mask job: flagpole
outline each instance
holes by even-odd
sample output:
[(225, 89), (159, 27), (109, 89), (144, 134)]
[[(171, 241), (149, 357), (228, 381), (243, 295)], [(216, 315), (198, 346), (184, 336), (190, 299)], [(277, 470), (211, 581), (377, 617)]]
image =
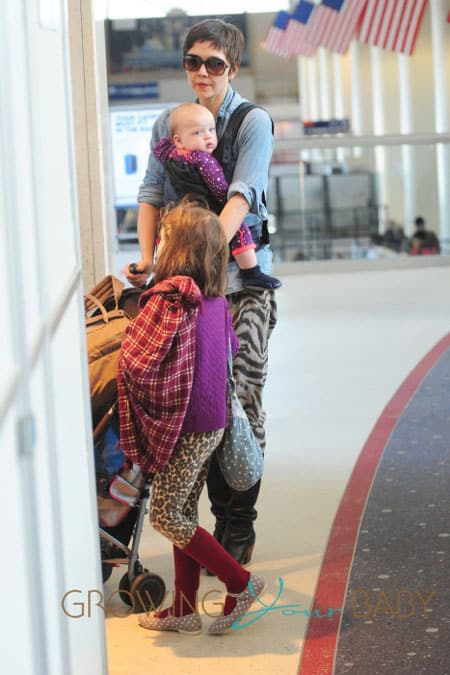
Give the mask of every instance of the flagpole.
[[(329, 120), (331, 117), (329, 87), (330, 87), (329, 80), (329, 65), (328, 50), (320, 46), (318, 50), (319, 68), (320, 105), (320, 116), (322, 120)], [(324, 160), (331, 162), (334, 157), (334, 152), (331, 150), (324, 151)]]
[[(319, 100), (318, 91), (317, 60), (317, 55), (308, 59), (307, 69), (308, 77), (308, 96), (310, 119), (314, 121), (319, 120)], [(322, 154), (320, 150), (312, 150), (311, 159), (315, 161), (320, 161)]]
[[(413, 231), (413, 222), (416, 211), (415, 171), (414, 162), (414, 148), (409, 145), (402, 145), (401, 149), (402, 157), (403, 193), (403, 216), (404, 230), (407, 235), (411, 235)], [(402, 134), (408, 134), (413, 133), (412, 108), (411, 83), (410, 60), (411, 57), (405, 54), (398, 54), (397, 59), (398, 65), (399, 87), (399, 98), (400, 130)]]
[[(445, 36), (444, 31), (449, 29), (446, 20), (448, 8), (443, 0), (435, 0), (429, 3), (431, 12), (432, 43), (433, 61), (434, 87), (435, 115), (435, 131), (439, 133), (449, 132), (448, 113), (448, 104), (449, 88), (447, 82), (445, 42)], [(436, 150), (439, 218), (439, 233), (442, 240), (444, 253), (449, 253), (450, 221), (450, 195), (448, 189), (450, 181), (450, 146), (446, 144), (436, 144)]]
[[(304, 57), (299, 55), (297, 58), (297, 74), (298, 80), (299, 102), (299, 118), (301, 122), (312, 119), (310, 109), (310, 103), (308, 93), (308, 80), (307, 59)], [(306, 160), (306, 161), (310, 159), (310, 152), (306, 151), (302, 153), (302, 159)]]
[[(350, 47), (350, 66), (351, 88), (351, 124), (352, 130), (355, 135), (362, 135), (363, 133), (360, 78), (360, 45), (356, 40), (352, 40)], [(353, 158), (361, 158), (363, 154), (362, 148), (355, 146), (353, 150)]]
[[(384, 106), (380, 51), (378, 47), (370, 47), (371, 53), (371, 69), (372, 91), (373, 117), (373, 134), (382, 136), (385, 132), (385, 125)], [(384, 233), (386, 226), (386, 214), (384, 208), (388, 202), (388, 195), (386, 169), (386, 150), (382, 145), (374, 147), (375, 159), (375, 166), (377, 178), (378, 192), (378, 204), (382, 207), (379, 216), (380, 233)]]
[(297, 72), (298, 80), (299, 102), (299, 117), (303, 120), (308, 120), (311, 118), (309, 108), (307, 81), (307, 69), (306, 58), (301, 56), (297, 56)]
[[(297, 70), (298, 80), (299, 102), (299, 118), (302, 123), (305, 120), (311, 119), (310, 115), (307, 82), (307, 69), (306, 58), (301, 56), (297, 56)], [(305, 161), (309, 161), (311, 153), (307, 151), (302, 151), (299, 157), (299, 178), (300, 200), (300, 236), (303, 247), (308, 238), (307, 224), (305, 211), (306, 209), (305, 183)]]
[(319, 117), (319, 102), (317, 86), (318, 79), (317, 74), (317, 70), (316, 55), (308, 60), (307, 68), (308, 76), (308, 95), (310, 119), (316, 121)]
[(330, 108), (329, 83), (328, 53), (323, 47), (319, 47), (318, 51), (319, 65), (319, 75), (320, 97), (320, 114), (322, 120), (328, 120), (330, 117)]
[[(332, 63), (333, 63), (334, 100), (334, 115), (336, 119), (344, 119), (344, 102), (343, 89), (342, 66), (342, 59), (340, 55), (336, 53), (333, 53)], [(345, 150), (342, 148), (338, 148), (336, 152), (337, 160), (342, 163), (345, 159)]]

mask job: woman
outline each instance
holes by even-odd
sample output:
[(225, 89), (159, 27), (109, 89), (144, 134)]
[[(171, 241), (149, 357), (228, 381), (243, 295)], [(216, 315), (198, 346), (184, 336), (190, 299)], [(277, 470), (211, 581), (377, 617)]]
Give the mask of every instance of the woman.
[[(249, 227), (257, 247), (256, 251), (259, 265), (263, 273), (271, 274), (272, 253), (263, 235), (263, 224), (268, 218), (263, 196), (267, 188), (269, 164), (273, 148), (272, 124), (269, 115), (260, 108), (253, 108), (245, 117), (239, 129), (228, 168), (232, 177), (228, 190), (228, 198), (219, 216), (229, 242), (243, 222)], [(234, 364), (234, 374), (237, 384), (237, 390), (255, 434), (263, 450), (265, 445), (264, 412), (262, 408), (262, 395), (267, 373), (268, 340), (276, 321), (276, 306), (273, 290), (244, 288), (237, 264), (232, 260), (228, 266), (228, 287), (226, 291), (234, 326), (240, 345)], [(238, 71), (244, 47), (243, 33), (235, 26), (217, 19), (207, 19), (193, 26), (186, 36), (183, 48), (183, 63), (191, 87), (199, 103), (207, 108), (215, 117), (217, 137), (219, 141), (224, 134), (232, 116), (244, 99), (230, 85)], [(231, 490), (225, 482), (213, 456), (207, 482), (212, 511), (216, 518), (214, 535), (236, 560), (244, 564), (250, 562), (255, 539), (253, 523), (257, 516), (255, 506), (261, 482), (246, 492), (240, 493)], [(156, 235), (160, 209), (174, 196), (163, 167), (150, 153), (146, 175), (139, 191), (138, 233), (142, 259), (136, 264), (136, 273), (132, 274), (128, 265), (127, 279), (136, 286), (143, 286), (152, 270)], [(168, 121), (169, 111), (165, 111), (154, 124), (151, 143), (152, 150), (162, 138), (168, 135)]]

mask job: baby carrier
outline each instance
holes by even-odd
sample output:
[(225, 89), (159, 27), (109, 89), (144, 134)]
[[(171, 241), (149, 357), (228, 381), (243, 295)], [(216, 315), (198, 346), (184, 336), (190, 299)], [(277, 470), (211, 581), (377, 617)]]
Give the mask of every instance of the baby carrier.
[[(168, 162), (166, 166), (166, 176), (164, 186), (164, 203), (175, 202), (188, 193), (194, 199), (207, 202), (213, 212), (220, 213), (222, 206), (213, 197), (206, 188), (196, 170), (192, 165), (175, 162)], [(213, 155), (222, 167), (227, 182), (231, 183), (237, 160), (237, 147), (236, 140), (241, 125), (246, 115), (253, 109), (259, 107), (248, 101), (243, 101), (233, 112)], [(263, 245), (269, 243), (268, 222), (264, 221), (259, 228), (251, 227), (254, 241)], [(263, 193), (262, 201), (266, 204), (265, 194)], [(272, 121), (272, 134), (275, 129)]]

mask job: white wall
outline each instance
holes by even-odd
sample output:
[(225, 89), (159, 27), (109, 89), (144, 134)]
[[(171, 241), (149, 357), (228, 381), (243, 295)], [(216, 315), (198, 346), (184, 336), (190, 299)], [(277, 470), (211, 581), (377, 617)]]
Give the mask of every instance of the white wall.
[(0, 270), (4, 319), (1, 332), (2, 374), (0, 381), (0, 439), (2, 459), (0, 490), (2, 497), (2, 609), (0, 622), (2, 672), (23, 675), (101, 674), (106, 672), (104, 625), (101, 611), (78, 619), (69, 618), (60, 605), (64, 592), (77, 587), (86, 599), (88, 589), (101, 589), (97, 521), (83, 317), (78, 215), (76, 206), (75, 175), (67, 50), (66, 3), (58, 0), (17, 0), (4, 4), (0, 26), (0, 60), (3, 66), (0, 87)]
[(70, 47), (71, 81), (73, 94), (73, 107), (76, 153), (77, 179), (83, 278), (86, 289), (91, 289), (111, 268), (115, 222), (110, 174), (111, 161), (108, 132), (108, 106), (105, 44), (103, 22), (106, 10), (106, 0), (68, 0)]

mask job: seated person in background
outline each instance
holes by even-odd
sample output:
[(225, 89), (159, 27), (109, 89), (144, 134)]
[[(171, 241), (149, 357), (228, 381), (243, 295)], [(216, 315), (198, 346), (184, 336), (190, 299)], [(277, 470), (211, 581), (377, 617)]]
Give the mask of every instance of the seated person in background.
[[(170, 137), (163, 138), (154, 149), (153, 156), (165, 166), (173, 188), (178, 198), (188, 195), (193, 199), (206, 200), (213, 211), (219, 212), (227, 200), (228, 185), (221, 167), (212, 154), (217, 145), (217, 140), (214, 117), (207, 108), (197, 103), (186, 103), (176, 107), (171, 111), (169, 119), (169, 129)], [(255, 251), (256, 247), (249, 229), (246, 225), (242, 224), (230, 242), (231, 251), (240, 269), (244, 286), (268, 289), (275, 289), (281, 287), (281, 282), (276, 278), (264, 274), (257, 263)]]
[(398, 253), (403, 252), (409, 252), (409, 241), (405, 235), (402, 227), (393, 220), (390, 219), (388, 227), (384, 233), (383, 238), (383, 245), (388, 248)]
[(434, 232), (427, 230), (425, 220), (421, 215), (415, 218), (415, 225), (416, 229), (412, 237), (410, 253), (412, 255), (440, 254), (440, 244), (438, 239)]
[(391, 258), (396, 257), (400, 254), (388, 245), (385, 244), (384, 238), (383, 234), (375, 233), (371, 235), (369, 245), (366, 252), (365, 257), (368, 259)]

